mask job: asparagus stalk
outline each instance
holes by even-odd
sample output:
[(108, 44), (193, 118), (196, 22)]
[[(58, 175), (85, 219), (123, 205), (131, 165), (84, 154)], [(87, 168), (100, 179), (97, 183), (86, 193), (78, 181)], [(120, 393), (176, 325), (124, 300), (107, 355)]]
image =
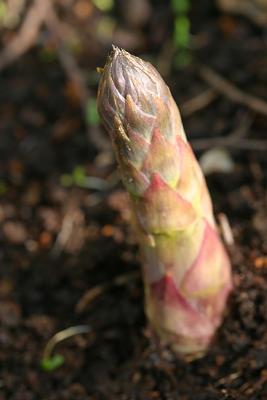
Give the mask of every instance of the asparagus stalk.
[(206, 183), (197, 161), (186, 138), (178, 109), (172, 97), (169, 89), (153, 66), (123, 50), (114, 47), (103, 70), (98, 93), (98, 109), (104, 125), (111, 137), (122, 180), (130, 196), (134, 215), (134, 222), (143, 256), (143, 276), (145, 291), (145, 307), (148, 320), (158, 336), (180, 354), (194, 356), (205, 352), (222, 320), (227, 298), (232, 288), (231, 268), (229, 260), (218, 234), (214, 220), (212, 206)]

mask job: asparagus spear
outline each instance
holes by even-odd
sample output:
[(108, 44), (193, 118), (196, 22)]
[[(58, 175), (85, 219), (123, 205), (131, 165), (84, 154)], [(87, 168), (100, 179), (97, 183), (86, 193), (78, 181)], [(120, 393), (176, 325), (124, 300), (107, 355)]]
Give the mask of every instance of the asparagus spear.
[(143, 276), (145, 291), (145, 307), (148, 320), (158, 336), (180, 354), (194, 356), (205, 352), (222, 320), (227, 299), (232, 287), (231, 267), (228, 257), (218, 234), (214, 219), (212, 206), (206, 183), (198, 163), (186, 138), (178, 109), (166, 84), (152, 65), (124, 51), (114, 47), (103, 70), (98, 90), (98, 109), (104, 125), (110, 135), (118, 163), (122, 180), (130, 196), (134, 215), (134, 224), (138, 237), (143, 256)]

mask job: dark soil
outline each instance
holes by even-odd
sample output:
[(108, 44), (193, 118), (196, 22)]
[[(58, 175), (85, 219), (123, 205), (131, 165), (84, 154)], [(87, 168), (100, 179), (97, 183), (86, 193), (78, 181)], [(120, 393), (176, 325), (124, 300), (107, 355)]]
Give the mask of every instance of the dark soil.
[[(69, 174), (76, 166), (84, 166), (87, 176), (108, 177), (115, 169), (115, 164), (106, 162), (110, 154), (104, 151), (100, 157), (88, 138), (83, 116), (74, 91), (57, 59), (45, 63), (37, 47), (0, 74), (0, 222), (0, 400), (114, 400), (144, 400), (149, 399), (176, 400), (267, 400), (267, 152), (262, 149), (255, 150), (227, 149), (234, 162), (234, 170), (229, 174), (216, 173), (206, 177), (214, 201), (215, 213), (225, 213), (232, 226), (235, 242), (229, 249), (233, 266), (235, 287), (224, 323), (207, 355), (202, 359), (187, 363), (174, 356), (169, 350), (158, 348), (147, 325), (143, 310), (143, 293), (138, 252), (134, 237), (127, 223), (129, 214), (124, 194), (118, 182), (110, 190), (96, 191), (62, 184), (64, 174)], [(267, 69), (266, 42), (263, 30), (242, 17), (222, 16), (211, 1), (193, 3), (192, 18), (193, 32), (199, 40), (193, 56), (208, 64), (244, 90), (266, 100)], [(250, 115), (252, 123), (246, 139), (266, 139), (267, 119), (221, 96), (207, 107), (183, 120), (190, 140), (228, 135), (244, 121), (244, 116)], [(193, 61), (191, 66), (178, 70), (172, 69), (167, 79), (177, 102), (181, 104), (207, 88), (207, 84), (200, 79)], [(76, 325), (89, 325), (90, 333), (75, 336), (57, 345), (54, 353), (64, 355), (64, 365), (49, 371), (41, 367), (42, 354), (49, 339), (58, 331)], [(153, 31), (148, 27), (144, 32), (146, 43), (141, 54), (155, 55), (156, 47)], [(98, 48), (98, 58), (86, 62), (94, 67), (102, 64), (106, 49)], [(99, 288), (98, 296), (85, 302), (84, 293), (95, 287)], [(167, 12), (155, 16), (163, 18), (162, 24), (168, 26), (172, 16)], [(163, 48), (167, 28), (157, 40)], [(115, 277), (125, 276), (119, 283)], [(162, 9), (164, 2), (157, 2)], [(95, 95), (96, 85), (91, 90)]]

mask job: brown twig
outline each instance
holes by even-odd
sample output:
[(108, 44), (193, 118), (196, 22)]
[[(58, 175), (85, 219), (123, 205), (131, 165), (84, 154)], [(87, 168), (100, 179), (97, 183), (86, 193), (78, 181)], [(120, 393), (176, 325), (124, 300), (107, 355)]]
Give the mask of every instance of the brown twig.
[(213, 147), (221, 147), (234, 148), (243, 150), (266, 151), (267, 149), (267, 141), (265, 140), (254, 139), (244, 138), (244, 137), (249, 131), (251, 127), (253, 120), (253, 116), (248, 112), (243, 118), (240, 124), (232, 133), (227, 136), (223, 136), (206, 138), (192, 140), (191, 143), (194, 150), (199, 151), (206, 150)]
[(113, 287), (114, 286), (122, 286), (126, 284), (130, 281), (138, 278), (140, 275), (139, 271), (134, 271), (134, 272), (121, 275), (118, 276), (111, 280), (110, 282), (98, 285), (86, 291), (78, 302), (74, 310), (78, 313), (82, 313), (85, 309), (87, 307), (88, 307), (91, 302), (101, 295), (107, 290)]
[(233, 139), (229, 136), (230, 137), (219, 137), (196, 139), (191, 141), (192, 146), (195, 151), (199, 151), (208, 149), (214, 147), (222, 147), (233, 148), (242, 150), (267, 151), (267, 140), (245, 139)]
[(228, 98), (233, 101), (241, 104), (247, 107), (257, 113), (267, 116), (267, 102), (252, 95), (248, 94), (240, 89), (232, 83), (209, 67), (204, 65), (200, 65), (198, 71), (200, 75), (212, 88), (221, 93)]
[(4, 48), (0, 54), (0, 70), (8, 66), (22, 55), (34, 45), (38, 37), (39, 31), (44, 22), (56, 41), (59, 57), (66, 72), (69, 77), (77, 86), (81, 100), (81, 105), (84, 108), (90, 94), (86, 84), (86, 80), (78, 66), (75, 59), (67, 49), (65, 45), (64, 34), (61, 23), (58, 18), (53, 6), (53, 2), (45, 0), (35, 0), (25, 17), (24, 21), (20, 30), (12, 41)]
[[(86, 119), (88, 101), (91, 96), (90, 92), (88, 88), (85, 76), (72, 54), (68, 49), (65, 43), (65, 34), (63, 25), (56, 14), (52, 0), (35, 0), (25, 17), (24, 21), (20, 30), (13, 39), (0, 53), (0, 71), (15, 61), (33, 46), (37, 40), (41, 26), (45, 24), (55, 41), (60, 62), (70, 80), (74, 83), (78, 93), (81, 107)], [(99, 128), (90, 126), (87, 133), (89, 140), (100, 150), (106, 150), (110, 148), (109, 141), (107, 141)]]
[(44, 19), (49, 9), (50, 1), (39, 0), (35, 0), (25, 17), (24, 21), (20, 30), (14, 38), (0, 53), (0, 70), (4, 69), (17, 59), (28, 50), (32, 47), (37, 39), (40, 29), (44, 21)]
[[(68, 49), (65, 43), (65, 37), (64, 28), (55, 11), (51, 3), (50, 4), (49, 10), (45, 17), (45, 23), (48, 29), (56, 40), (58, 54), (61, 64), (70, 80), (74, 83), (78, 91), (80, 102), (85, 118), (87, 113), (88, 101), (92, 96), (86, 82), (86, 78), (82, 70), (79, 66), (75, 58)], [(98, 127), (89, 126), (87, 132), (88, 138), (96, 147), (98, 149), (102, 151), (110, 148), (109, 142)]]
[(221, 233), (225, 243), (229, 246), (232, 246), (234, 243), (234, 238), (232, 229), (229, 221), (225, 213), (219, 213), (218, 216), (219, 224), (221, 231)]
[(65, 39), (64, 30), (62, 24), (57, 15), (53, 7), (52, 3), (50, 3), (49, 9), (45, 17), (45, 23), (52, 36), (56, 42), (59, 58), (64, 69), (66, 73), (69, 78), (76, 86), (78, 90), (81, 104), (82, 108), (84, 109), (90, 96), (89, 90), (86, 84), (86, 80), (83, 73), (79, 67), (75, 59), (67, 48), (65, 43)]
[(196, 112), (206, 107), (211, 103), (218, 97), (218, 93), (213, 89), (210, 88), (203, 92), (202, 92), (191, 99), (190, 99), (184, 103), (180, 106), (182, 116), (184, 117), (188, 117), (195, 113)]
[(53, 247), (51, 251), (51, 255), (54, 257), (58, 257), (59, 255), (66, 246), (73, 233), (73, 231), (75, 227), (75, 218), (77, 218), (77, 214), (74, 212), (68, 212), (64, 217), (63, 219), (61, 228), (58, 234), (55, 242)]

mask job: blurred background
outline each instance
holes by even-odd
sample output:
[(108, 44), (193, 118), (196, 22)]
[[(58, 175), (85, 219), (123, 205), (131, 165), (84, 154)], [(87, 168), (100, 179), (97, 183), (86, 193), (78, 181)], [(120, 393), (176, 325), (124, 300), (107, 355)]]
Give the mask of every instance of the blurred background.
[[(267, 314), (267, 285), (266, 281), (267, 253), (267, 134), (267, 0), (0, 0), (0, 317), (0, 399), (26, 400), (37, 399), (203, 399), (265, 399), (267, 388), (266, 322)], [(135, 239), (128, 225), (130, 213), (126, 197), (119, 180), (109, 139), (101, 127), (96, 106), (96, 97), (99, 74), (96, 69), (103, 66), (113, 44), (150, 61), (160, 72), (169, 86), (180, 109), (186, 132), (207, 177), (220, 227), (231, 253), (235, 271), (236, 291), (223, 332), (208, 358), (187, 366), (168, 355), (159, 355), (153, 346), (143, 313), (142, 286), (139, 271), (140, 262)], [(52, 336), (63, 330), (63, 334), (54, 341), (48, 353), (43, 353)], [(78, 334), (80, 324), (85, 325), (83, 334)]]

